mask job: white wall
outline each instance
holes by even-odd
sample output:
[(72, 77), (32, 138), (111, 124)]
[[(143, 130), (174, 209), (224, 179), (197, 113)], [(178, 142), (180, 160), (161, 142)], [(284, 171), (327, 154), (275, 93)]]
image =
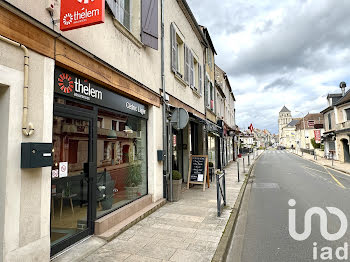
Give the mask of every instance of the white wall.
[[(0, 150), (0, 261), (4, 261), (3, 248), (4, 227), (5, 215), (4, 216), (5, 209), (5, 197), (6, 183), (7, 157), (8, 139), (0, 139), (0, 148), (3, 150)], [(10, 92), (8, 86), (0, 85), (0, 124), (1, 122), (0, 129), (0, 137), (4, 138), (8, 138), (9, 110), (9, 94)]]
[[(159, 51), (144, 46), (140, 47), (123, 34), (124, 33), (113, 24), (114, 17), (108, 12), (106, 12), (104, 23), (96, 25), (64, 32), (59, 30), (59, 23), (55, 24), (54, 28), (56, 32), (60, 33), (65, 37), (115, 67), (158, 93), (161, 87), (160, 62), (160, 1), (158, 1), (159, 7), (158, 17), (159, 23)], [(22, 10), (29, 15), (43, 23), (48, 27), (53, 28), (52, 21), (48, 11), (46, 9), (48, 0), (10, 0), (11, 4)], [(60, 0), (55, 0), (55, 9), (53, 17), (56, 20), (60, 18)], [(139, 17), (140, 13), (134, 14)], [(138, 45), (143, 45), (139, 41)]]
[[(29, 138), (22, 136), (23, 78), (23, 65), (24, 61), (22, 49), (10, 45), (0, 41), (0, 86), (8, 86), (5, 97), (8, 102), (8, 111), (1, 115), (5, 128), (0, 131), (5, 134), (6, 124), (6, 118), (10, 118), (8, 122), (8, 136), (2, 136), (2, 140), (7, 141), (7, 146), (2, 147), (2, 155), (7, 164), (1, 171), (2, 180), (5, 181), (5, 191), (0, 194), (5, 194), (4, 217), (3, 249), (4, 261), (26, 261), (28, 257), (36, 261), (48, 261), (50, 257), (50, 209), (51, 167), (26, 170), (20, 168), (21, 150), (21, 142), (52, 142), (53, 82), (54, 61), (30, 51), (30, 59), (28, 101), (29, 111), (28, 118), (34, 124), (35, 132), (33, 136)], [(6, 106), (6, 103), (1, 105)]]
[(168, 93), (194, 108), (205, 115), (204, 98), (204, 75), (203, 73), (202, 94), (199, 98), (188, 85), (183, 85), (180, 81), (176, 79), (171, 69), (171, 52), (170, 29), (171, 23), (174, 23), (182, 35), (184, 42), (195, 54), (199, 60), (198, 62), (204, 67), (203, 63), (204, 61), (203, 55), (204, 49), (183, 12), (176, 1), (164, 1), (164, 8), (165, 12), (164, 17), (164, 44), (165, 60), (164, 64), (165, 68), (165, 78), (166, 92)]

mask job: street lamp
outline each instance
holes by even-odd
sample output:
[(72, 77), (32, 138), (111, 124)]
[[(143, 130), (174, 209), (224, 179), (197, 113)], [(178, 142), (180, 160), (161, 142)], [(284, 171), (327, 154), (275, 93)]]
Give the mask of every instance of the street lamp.
[(304, 131), (304, 140), (306, 144), (305, 137), (306, 139), (305, 134), (305, 123), (304, 114), (300, 111), (296, 111), (294, 112), (301, 113), (303, 116), (303, 125), (304, 129), (303, 127)]

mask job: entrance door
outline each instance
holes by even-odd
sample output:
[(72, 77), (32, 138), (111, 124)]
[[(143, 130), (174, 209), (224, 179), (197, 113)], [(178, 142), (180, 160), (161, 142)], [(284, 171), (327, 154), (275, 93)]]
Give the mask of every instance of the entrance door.
[(54, 108), (53, 127), (53, 135), (54, 159), (52, 168), (51, 197), (51, 225), (50, 229), (51, 241), (51, 256), (57, 253), (81, 239), (93, 233), (93, 222), (96, 215), (92, 211), (95, 194), (91, 193), (92, 191), (93, 178), (96, 171), (96, 167), (94, 159), (93, 131), (94, 119), (93, 111), (66, 105), (55, 104)]
[(344, 158), (344, 162), (349, 163), (350, 161), (349, 143), (348, 140), (344, 139), (342, 141), (341, 139), (343, 146)]

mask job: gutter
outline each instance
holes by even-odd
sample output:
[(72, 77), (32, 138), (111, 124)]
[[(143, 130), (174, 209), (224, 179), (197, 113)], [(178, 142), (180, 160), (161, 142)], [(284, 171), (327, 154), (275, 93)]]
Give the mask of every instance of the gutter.
[(0, 35), (0, 40), (4, 41), (5, 42), (14, 46), (22, 48), (22, 49), (24, 53), (24, 77), (23, 98), (23, 105), (22, 126), (22, 134), (28, 137), (31, 136), (34, 132), (34, 127), (32, 123), (31, 122), (27, 123), (28, 113), (28, 91), (29, 85), (28, 87), (29, 77), (29, 52), (27, 48), (23, 45)]

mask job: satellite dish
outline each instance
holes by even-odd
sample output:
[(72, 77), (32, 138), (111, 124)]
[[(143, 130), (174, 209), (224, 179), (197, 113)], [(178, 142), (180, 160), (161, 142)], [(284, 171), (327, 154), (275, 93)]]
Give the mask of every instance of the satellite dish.
[(181, 108), (177, 108), (173, 111), (171, 119), (171, 123), (173, 124), (174, 128), (179, 129), (177, 130), (185, 128), (187, 125), (189, 120), (189, 116), (187, 111), (185, 109)]

